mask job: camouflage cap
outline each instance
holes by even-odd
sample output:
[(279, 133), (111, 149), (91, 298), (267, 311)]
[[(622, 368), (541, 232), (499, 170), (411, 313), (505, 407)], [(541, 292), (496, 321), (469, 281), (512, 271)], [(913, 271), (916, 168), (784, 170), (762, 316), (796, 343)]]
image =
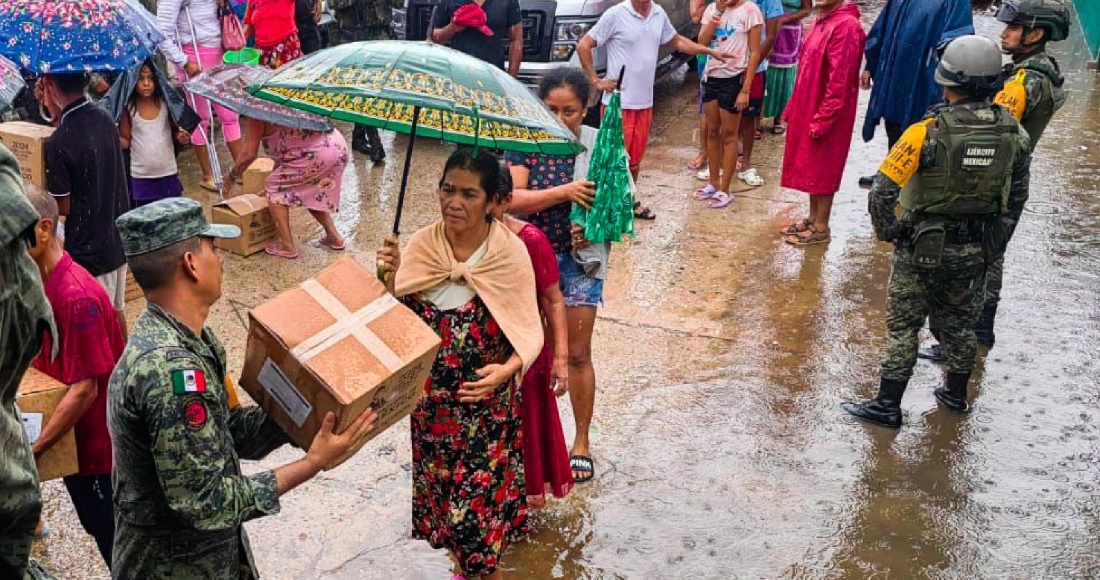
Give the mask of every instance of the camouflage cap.
[(241, 233), (237, 226), (218, 224), (211, 225), (207, 222), (200, 203), (191, 199), (179, 197), (160, 200), (127, 212), (117, 218), (116, 224), (120, 234), (125, 254), (131, 256), (148, 253), (197, 236), (219, 238), (237, 238)]

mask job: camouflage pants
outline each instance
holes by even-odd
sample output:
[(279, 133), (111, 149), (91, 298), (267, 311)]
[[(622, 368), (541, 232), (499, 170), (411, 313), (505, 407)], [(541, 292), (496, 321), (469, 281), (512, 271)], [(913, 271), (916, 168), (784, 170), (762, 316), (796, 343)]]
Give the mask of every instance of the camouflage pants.
[[(1000, 298), (1003, 281), (1004, 265), (1004, 254), (988, 265), (986, 275), (984, 297), (984, 303), (990, 305), (995, 305), (999, 302)], [(1014, 229), (1009, 235), (1009, 242), (1014, 233)]]
[(22, 580), (28, 572), (28, 565), (34, 533), (38, 522), (41, 510), (41, 503), (35, 501), (34, 505), (26, 506), (26, 511), (0, 531), (0, 578)]
[(921, 269), (911, 266), (909, 252), (899, 248), (894, 255), (894, 266), (889, 280), (886, 312), (887, 336), (882, 352), (881, 377), (892, 380), (909, 380), (916, 361), (919, 342), (918, 334), (927, 317), (932, 328), (936, 328), (941, 339), (948, 372), (970, 372), (978, 349), (973, 328), (977, 320), (982, 298), (984, 267)]

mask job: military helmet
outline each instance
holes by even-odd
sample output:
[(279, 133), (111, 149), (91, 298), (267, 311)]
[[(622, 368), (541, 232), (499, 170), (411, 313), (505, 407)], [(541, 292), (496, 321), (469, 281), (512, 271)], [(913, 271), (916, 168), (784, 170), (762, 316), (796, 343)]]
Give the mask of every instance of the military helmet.
[(1017, 24), (1030, 29), (1040, 28), (1046, 31), (1043, 41), (1061, 41), (1068, 38), (1070, 26), (1070, 18), (1068, 9), (1062, 0), (1005, 0), (998, 9), (996, 16), (999, 21), (1008, 24)]
[(1000, 48), (993, 40), (977, 35), (964, 35), (953, 40), (946, 46), (935, 73), (935, 81), (942, 86), (959, 88), (969, 94), (978, 95), (990, 94), (1000, 89), (1004, 80), (1004, 68), (1002, 64)]

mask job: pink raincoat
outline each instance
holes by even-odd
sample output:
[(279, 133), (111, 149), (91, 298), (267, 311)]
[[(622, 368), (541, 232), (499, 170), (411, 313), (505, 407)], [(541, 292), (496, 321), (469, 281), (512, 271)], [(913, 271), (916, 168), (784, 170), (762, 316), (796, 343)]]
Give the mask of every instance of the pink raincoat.
[[(853, 128), (857, 112), (860, 72), (866, 35), (861, 25), (859, 8), (850, 2), (846, 2), (832, 12), (814, 21), (805, 39), (798, 65), (798, 72), (792, 95), (784, 113), (788, 125), (781, 180), (781, 186), (813, 194), (834, 194), (839, 188), (853, 136)], [(818, 138), (811, 138), (811, 130), (818, 134)]]

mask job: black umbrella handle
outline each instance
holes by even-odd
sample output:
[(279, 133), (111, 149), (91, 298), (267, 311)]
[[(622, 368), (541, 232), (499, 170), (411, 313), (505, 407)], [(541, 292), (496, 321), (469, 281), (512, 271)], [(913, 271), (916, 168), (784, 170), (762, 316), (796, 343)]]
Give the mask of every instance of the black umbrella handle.
[(625, 74), (625, 64), (620, 69), (619, 75), (617, 81), (617, 88), (621, 93), (622, 88), (622, 84), (623, 78)]
[(409, 174), (411, 166), (411, 161), (416, 135), (421, 108), (420, 106), (414, 106), (413, 111), (413, 117), (402, 175), (394, 222), (392, 231), (394, 236), (399, 236), (399, 228)]

